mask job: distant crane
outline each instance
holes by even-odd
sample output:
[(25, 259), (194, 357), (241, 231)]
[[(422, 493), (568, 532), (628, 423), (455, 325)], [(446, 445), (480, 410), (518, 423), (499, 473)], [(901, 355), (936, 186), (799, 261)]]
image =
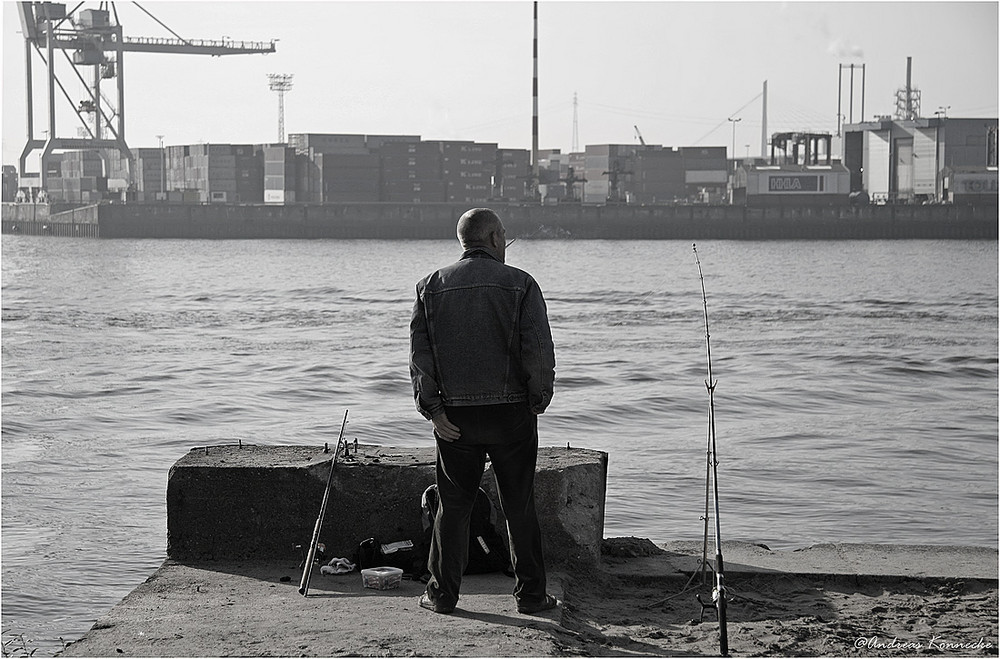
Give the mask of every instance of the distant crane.
[(635, 133), (640, 142), (641, 146), (646, 146), (646, 144), (642, 135), (640, 131), (639, 130), (637, 125), (634, 125)]
[(622, 177), (634, 174), (633, 170), (625, 170), (622, 166), (619, 160), (615, 159), (612, 163), (610, 170), (602, 173), (609, 178), (609, 192), (606, 200), (613, 202), (621, 202), (621, 192), (620, 185)]
[[(190, 40), (182, 38), (137, 3), (133, 4), (170, 32), (176, 38), (125, 37), (114, 2), (101, 2), (98, 9), (80, 9), (82, 2), (67, 13), (65, 4), (50, 2), (18, 2), (18, 10), (25, 42), (27, 140), (19, 160), (20, 174), (26, 176), (26, 159), (35, 149), (42, 149), (40, 171), (41, 187), (45, 189), (51, 155), (58, 150), (115, 149), (129, 162), (129, 178), (134, 176), (133, 157), (126, 141), (123, 66), (124, 52), (195, 54), (218, 56), (233, 54), (263, 54), (275, 52), (275, 41), (264, 42), (236, 41), (224, 36), (222, 40)], [(36, 139), (34, 135), (34, 87), (32, 79), (32, 49), (36, 52), (47, 69), (48, 126), (46, 139)], [(85, 128), (86, 137), (58, 138), (56, 131), (56, 86), (60, 90)], [(77, 79), (87, 88), (89, 97), (75, 104), (55, 71), (55, 50), (62, 50)], [(112, 105), (101, 91), (101, 80), (117, 79), (117, 100)], [(87, 83), (79, 69), (93, 68), (93, 83)], [(65, 51), (73, 51), (72, 57)]]
[(586, 183), (587, 179), (585, 178), (576, 176), (574, 167), (569, 167), (567, 176), (559, 180), (567, 185), (567, 197), (568, 201), (579, 201), (576, 192), (576, 183)]

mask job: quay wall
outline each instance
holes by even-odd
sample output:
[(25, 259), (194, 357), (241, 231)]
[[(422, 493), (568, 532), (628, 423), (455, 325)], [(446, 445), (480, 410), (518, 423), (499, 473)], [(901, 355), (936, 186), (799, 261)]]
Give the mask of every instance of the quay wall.
[[(722, 205), (635, 206), (631, 205), (557, 205), (495, 203), (489, 205), (502, 215), (510, 237), (600, 239), (724, 239), (747, 240), (788, 239), (998, 239), (998, 214), (997, 205), (877, 205), (861, 207), (783, 206), (762, 208)], [(362, 239), (453, 239), (457, 219), (471, 204), (410, 204), (373, 202), (313, 205), (215, 204), (104, 204), (74, 209), (50, 208), (37, 204), (3, 204), (3, 233), (78, 235), (105, 238), (259, 239), (357, 238)]]

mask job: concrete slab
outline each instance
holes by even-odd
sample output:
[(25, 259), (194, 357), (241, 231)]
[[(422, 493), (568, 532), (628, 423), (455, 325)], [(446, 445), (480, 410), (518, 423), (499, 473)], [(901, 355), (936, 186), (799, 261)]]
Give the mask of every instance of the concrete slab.
[[(635, 582), (683, 579), (698, 569), (702, 548), (701, 542), (672, 542), (656, 547), (646, 539), (605, 539), (605, 557), (600, 565), (580, 572), (552, 572), (549, 590), (566, 601), (562, 607), (539, 616), (518, 615), (511, 594), (513, 580), (500, 574), (467, 576), (455, 615), (435, 614), (419, 608), (417, 601), (424, 584), (405, 580), (397, 590), (377, 591), (363, 588), (359, 573), (335, 576), (314, 574), (307, 599), (297, 593), (300, 572), (286, 562), (211, 562), (186, 564), (169, 561), (93, 626), (92, 630), (65, 650), (63, 656), (338, 656), (548, 656), (565, 653), (567, 639), (578, 633), (563, 626), (566, 610), (586, 619), (587, 607), (600, 605), (603, 597), (574, 596), (575, 584), (617, 581), (627, 593)], [(818, 545), (797, 551), (774, 551), (748, 543), (730, 542), (723, 545), (727, 579), (731, 586), (742, 576), (782, 579), (791, 576), (854, 576), (853, 582), (896, 580), (920, 581), (974, 579), (996, 583), (998, 553), (992, 548), (845, 544)], [(618, 592), (604, 594), (622, 606), (629, 596)]]
[[(167, 557), (180, 561), (288, 560), (301, 554), (295, 546), (309, 544), (330, 471), (331, 454), (320, 447), (264, 446), (241, 444), (195, 448), (171, 466), (167, 487)], [(352, 444), (348, 456), (341, 455), (333, 475), (329, 502), (320, 537), (330, 556), (351, 557), (364, 539), (373, 538), (384, 544), (408, 539), (418, 543), (423, 537), (420, 502), (424, 489), (435, 481), (435, 447), (407, 448)], [(535, 487), (536, 502), (546, 555), (555, 560), (599, 561), (603, 533), (608, 454), (588, 449), (544, 447), (539, 449)], [(494, 502), (498, 500), (493, 473), (489, 466), (482, 483)], [(505, 535), (505, 520), (500, 512), (496, 526)]]
[[(361, 574), (313, 575), (308, 598), (298, 594), (299, 569), (276, 563), (218, 563), (182, 564), (168, 560), (156, 573), (98, 621), (82, 639), (68, 646), (61, 656), (74, 657), (152, 656), (167, 657), (206, 656), (335, 656), (339, 655), (440, 656), (445, 638), (449, 646), (458, 638), (462, 656), (539, 656), (552, 653), (551, 633), (561, 622), (562, 607), (534, 616), (518, 614), (512, 594), (514, 580), (500, 573), (465, 577), (459, 606), (452, 615), (435, 614), (417, 606), (425, 584), (404, 580), (397, 589), (381, 591), (362, 587)], [(550, 578), (549, 591), (562, 599), (561, 579), (558, 574)]]

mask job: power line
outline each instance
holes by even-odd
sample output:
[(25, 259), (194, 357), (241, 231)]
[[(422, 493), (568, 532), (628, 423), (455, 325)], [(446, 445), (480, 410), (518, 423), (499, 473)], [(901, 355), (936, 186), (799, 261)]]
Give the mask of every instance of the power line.
[(732, 112), (727, 114), (727, 118), (719, 123), (711, 130), (703, 136), (694, 142), (695, 145), (708, 137), (717, 130), (731, 120), (728, 118), (735, 116), (754, 102), (763, 96), (763, 92), (760, 92), (738, 109)]

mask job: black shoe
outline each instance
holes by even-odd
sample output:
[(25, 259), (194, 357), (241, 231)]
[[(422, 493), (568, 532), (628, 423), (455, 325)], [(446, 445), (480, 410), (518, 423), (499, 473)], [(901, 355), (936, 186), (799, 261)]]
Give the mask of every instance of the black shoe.
[(559, 601), (553, 596), (547, 594), (542, 602), (532, 603), (518, 603), (517, 611), (522, 614), (532, 615), (558, 607)]
[(428, 595), (425, 593), (419, 598), (419, 607), (430, 610), (436, 613), (449, 614), (455, 610), (455, 605), (448, 605), (440, 602), (436, 603), (432, 601)]

